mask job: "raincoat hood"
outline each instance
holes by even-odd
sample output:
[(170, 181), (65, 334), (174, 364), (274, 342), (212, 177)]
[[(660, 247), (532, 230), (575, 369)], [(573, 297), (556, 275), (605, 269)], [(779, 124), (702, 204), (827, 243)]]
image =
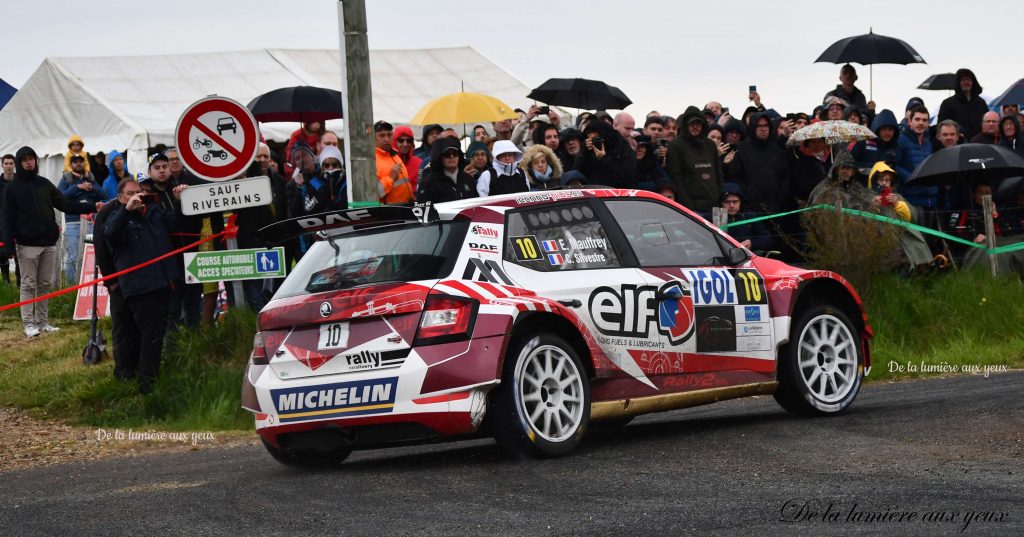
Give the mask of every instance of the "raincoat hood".
[[(677, 120), (678, 130), (679, 135), (688, 138), (701, 138), (706, 136), (708, 128), (707, 120), (701, 110), (691, 104)], [(689, 122), (695, 119), (700, 120), (702, 127), (700, 134), (696, 137), (690, 136), (688, 128)]]
[(895, 129), (898, 135), (899, 127), (899, 123), (896, 119), (895, 115), (890, 109), (884, 109), (876, 115), (871, 125), (871, 129), (876, 135), (880, 135), (879, 130), (885, 126), (889, 126)]
[[(492, 152), (495, 158), (492, 163), (492, 167), (501, 175), (514, 175), (517, 166), (523, 159), (523, 154), (510, 140), (499, 140), (493, 145)], [(515, 159), (513, 163), (509, 164), (503, 164), (497, 160), (497, 157), (506, 153), (511, 153), (515, 155)]]
[(458, 140), (450, 137), (445, 137), (437, 139), (431, 147), (431, 166), (437, 162), (438, 169), (443, 171), (442, 154), (448, 149), (453, 148), (459, 151), (459, 163), (457, 167), (459, 169), (465, 166), (465, 157), (462, 151)]
[(83, 149), (81, 150), (84, 150), (84, 145), (85, 147), (84, 140), (78, 135), (71, 135), (68, 140), (67, 147), (70, 149), (71, 144), (74, 142), (78, 142), (83, 144)]
[(983, 89), (980, 85), (974, 73), (970, 69), (962, 68), (955, 72), (957, 83), (956, 94), (962, 97), (962, 92), (959, 88), (959, 81), (962, 77), (967, 76), (971, 78), (973, 83), (971, 93), (972, 98), (978, 96), (982, 93)]
[(732, 132), (736, 132), (740, 134), (740, 140), (743, 141), (747, 136), (747, 131), (743, 123), (739, 119), (731, 118), (725, 124), (723, 128), (723, 135), (726, 136)]
[[(850, 154), (846, 152), (843, 152), (835, 157), (834, 163), (829, 172), (829, 178), (833, 180), (838, 180), (838, 169), (845, 166), (853, 167), (856, 171), (856, 162)], [(853, 177), (856, 178), (856, 172)]]
[(874, 189), (874, 180), (877, 174), (885, 172), (892, 173), (893, 175), (892, 186), (895, 186), (898, 178), (898, 173), (884, 161), (880, 161), (875, 163), (870, 172), (867, 182), (867, 187), (870, 189)]
[(530, 173), (531, 171), (530, 163), (535, 159), (538, 154), (544, 155), (552, 172), (546, 179), (542, 178), (531, 173), (530, 175), (536, 180), (542, 182), (553, 179), (558, 181), (562, 175), (563, 171), (561, 162), (549, 148), (543, 145), (534, 144), (527, 148), (519, 165), (525, 172)]
[[(748, 126), (748, 139), (753, 143), (760, 145), (775, 142), (777, 137), (777, 123), (772, 121), (768, 114), (764, 112), (758, 112), (750, 115)], [(756, 133), (756, 125), (761, 118), (768, 120), (769, 126), (769, 135), (768, 139), (763, 141), (757, 138)]]
[(116, 150), (112, 150), (108, 155), (106, 160), (106, 164), (112, 173), (113, 171), (113, 162), (117, 157), (121, 157), (125, 164), (124, 169), (127, 170), (126, 156), (122, 153)]
[(393, 134), (392, 141), (392, 149), (398, 153), (398, 148), (397, 141), (400, 137), (405, 136), (414, 139), (413, 133), (410, 127), (404, 125), (395, 127)]
[[(24, 146), (15, 153), (15, 161), (16, 179), (29, 179), (38, 176), (38, 169), (39, 163), (37, 153), (30, 147)], [(20, 161), (26, 156), (31, 156), (36, 158), (36, 169), (30, 172), (23, 169)]]

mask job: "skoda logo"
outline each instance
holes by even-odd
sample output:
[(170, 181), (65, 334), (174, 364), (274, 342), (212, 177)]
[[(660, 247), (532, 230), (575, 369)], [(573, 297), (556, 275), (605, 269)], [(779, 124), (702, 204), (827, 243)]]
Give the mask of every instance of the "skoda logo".
[(330, 303), (325, 301), (320, 306), (320, 315), (325, 318), (330, 316), (332, 312), (332, 307)]

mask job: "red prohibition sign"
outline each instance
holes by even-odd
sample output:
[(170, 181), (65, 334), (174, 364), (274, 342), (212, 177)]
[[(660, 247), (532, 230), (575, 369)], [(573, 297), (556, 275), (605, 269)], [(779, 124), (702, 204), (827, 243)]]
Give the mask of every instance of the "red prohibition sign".
[[(227, 98), (214, 96), (199, 100), (186, 109), (176, 125), (175, 141), (181, 161), (192, 173), (201, 178), (216, 181), (232, 178), (244, 172), (253, 161), (257, 152), (259, 134), (255, 120), (247, 108), (235, 101)], [(234, 134), (241, 132), (241, 144), (234, 135), (234, 143), (221, 136), (229, 130)], [(201, 121), (204, 115), (214, 113), (218, 120), (212, 125)], [(193, 128), (202, 134), (193, 139)]]

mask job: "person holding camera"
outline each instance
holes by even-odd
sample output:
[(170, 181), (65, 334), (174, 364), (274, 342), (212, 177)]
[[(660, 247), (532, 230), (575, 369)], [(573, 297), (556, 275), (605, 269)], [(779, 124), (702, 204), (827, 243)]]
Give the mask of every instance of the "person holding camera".
[[(662, 165), (662, 161), (658, 153), (658, 149), (665, 149), (664, 145), (656, 146), (654, 141), (645, 133), (636, 138), (637, 145), (636, 154), (636, 180), (637, 188), (657, 192), (658, 186), (670, 180)], [(657, 140), (662, 143), (665, 140)]]
[(511, 141), (518, 147), (523, 150), (533, 143), (533, 133), (535, 129), (549, 125), (553, 125), (557, 130), (561, 131), (560, 116), (547, 105), (544, 106), (532, 105), (526, 114), (526, 121), (523, 121), (516, 125), (512, 132)]
[(584, 147), (577, 159), (575, 168), (583, 173), (591, 184), (619, 188), (636, 188), (636, 154), (623, 137), (608, 123), (600, 121), (590, 121), (584, 131)]
[[(183, 281), (182, 264), (173, 256), (119, 276), (117, 284), (139, 333), (139, 348), (137, 356), (125, 356), (124, 371), (136, 370), (141, 394), (149, 393), (158, 374), (172, 290), (175, 281)], [(168, 210), (154, 194), (144, 194), (135, 181), (123, 180), (119, 183), (118, 204), (112, 211), (103, 228), (103, 235), (117, 271), (135, 267), (173, 250), (170, 234), (175, 228), (176, 215), (173, 209)], [(173, 189), (172, 194), (178, 200), (186, 185), (179, 185)]]

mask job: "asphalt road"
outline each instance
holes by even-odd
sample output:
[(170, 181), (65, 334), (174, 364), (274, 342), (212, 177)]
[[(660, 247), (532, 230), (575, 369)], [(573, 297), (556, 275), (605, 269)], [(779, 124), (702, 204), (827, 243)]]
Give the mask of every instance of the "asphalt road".
[(482, 441), (357, 452), (338, 470), (301, 472), (281, 466), (256, 446), (64, 465), (0, 475), (0, 535), (308, 535), (785, 535), (1024, 535), (1024, 371), (982, 377), (969, 375), (891, 384), (868, 384), (847, 414), (835, 419), (802, 419), (785, 414), (770, 397), (727, 402), (705, 407), (643, 417), (618, 433), (592, 431), (578, 452), (561, 459), (517, 462), (503, 457), (494, 442)]

